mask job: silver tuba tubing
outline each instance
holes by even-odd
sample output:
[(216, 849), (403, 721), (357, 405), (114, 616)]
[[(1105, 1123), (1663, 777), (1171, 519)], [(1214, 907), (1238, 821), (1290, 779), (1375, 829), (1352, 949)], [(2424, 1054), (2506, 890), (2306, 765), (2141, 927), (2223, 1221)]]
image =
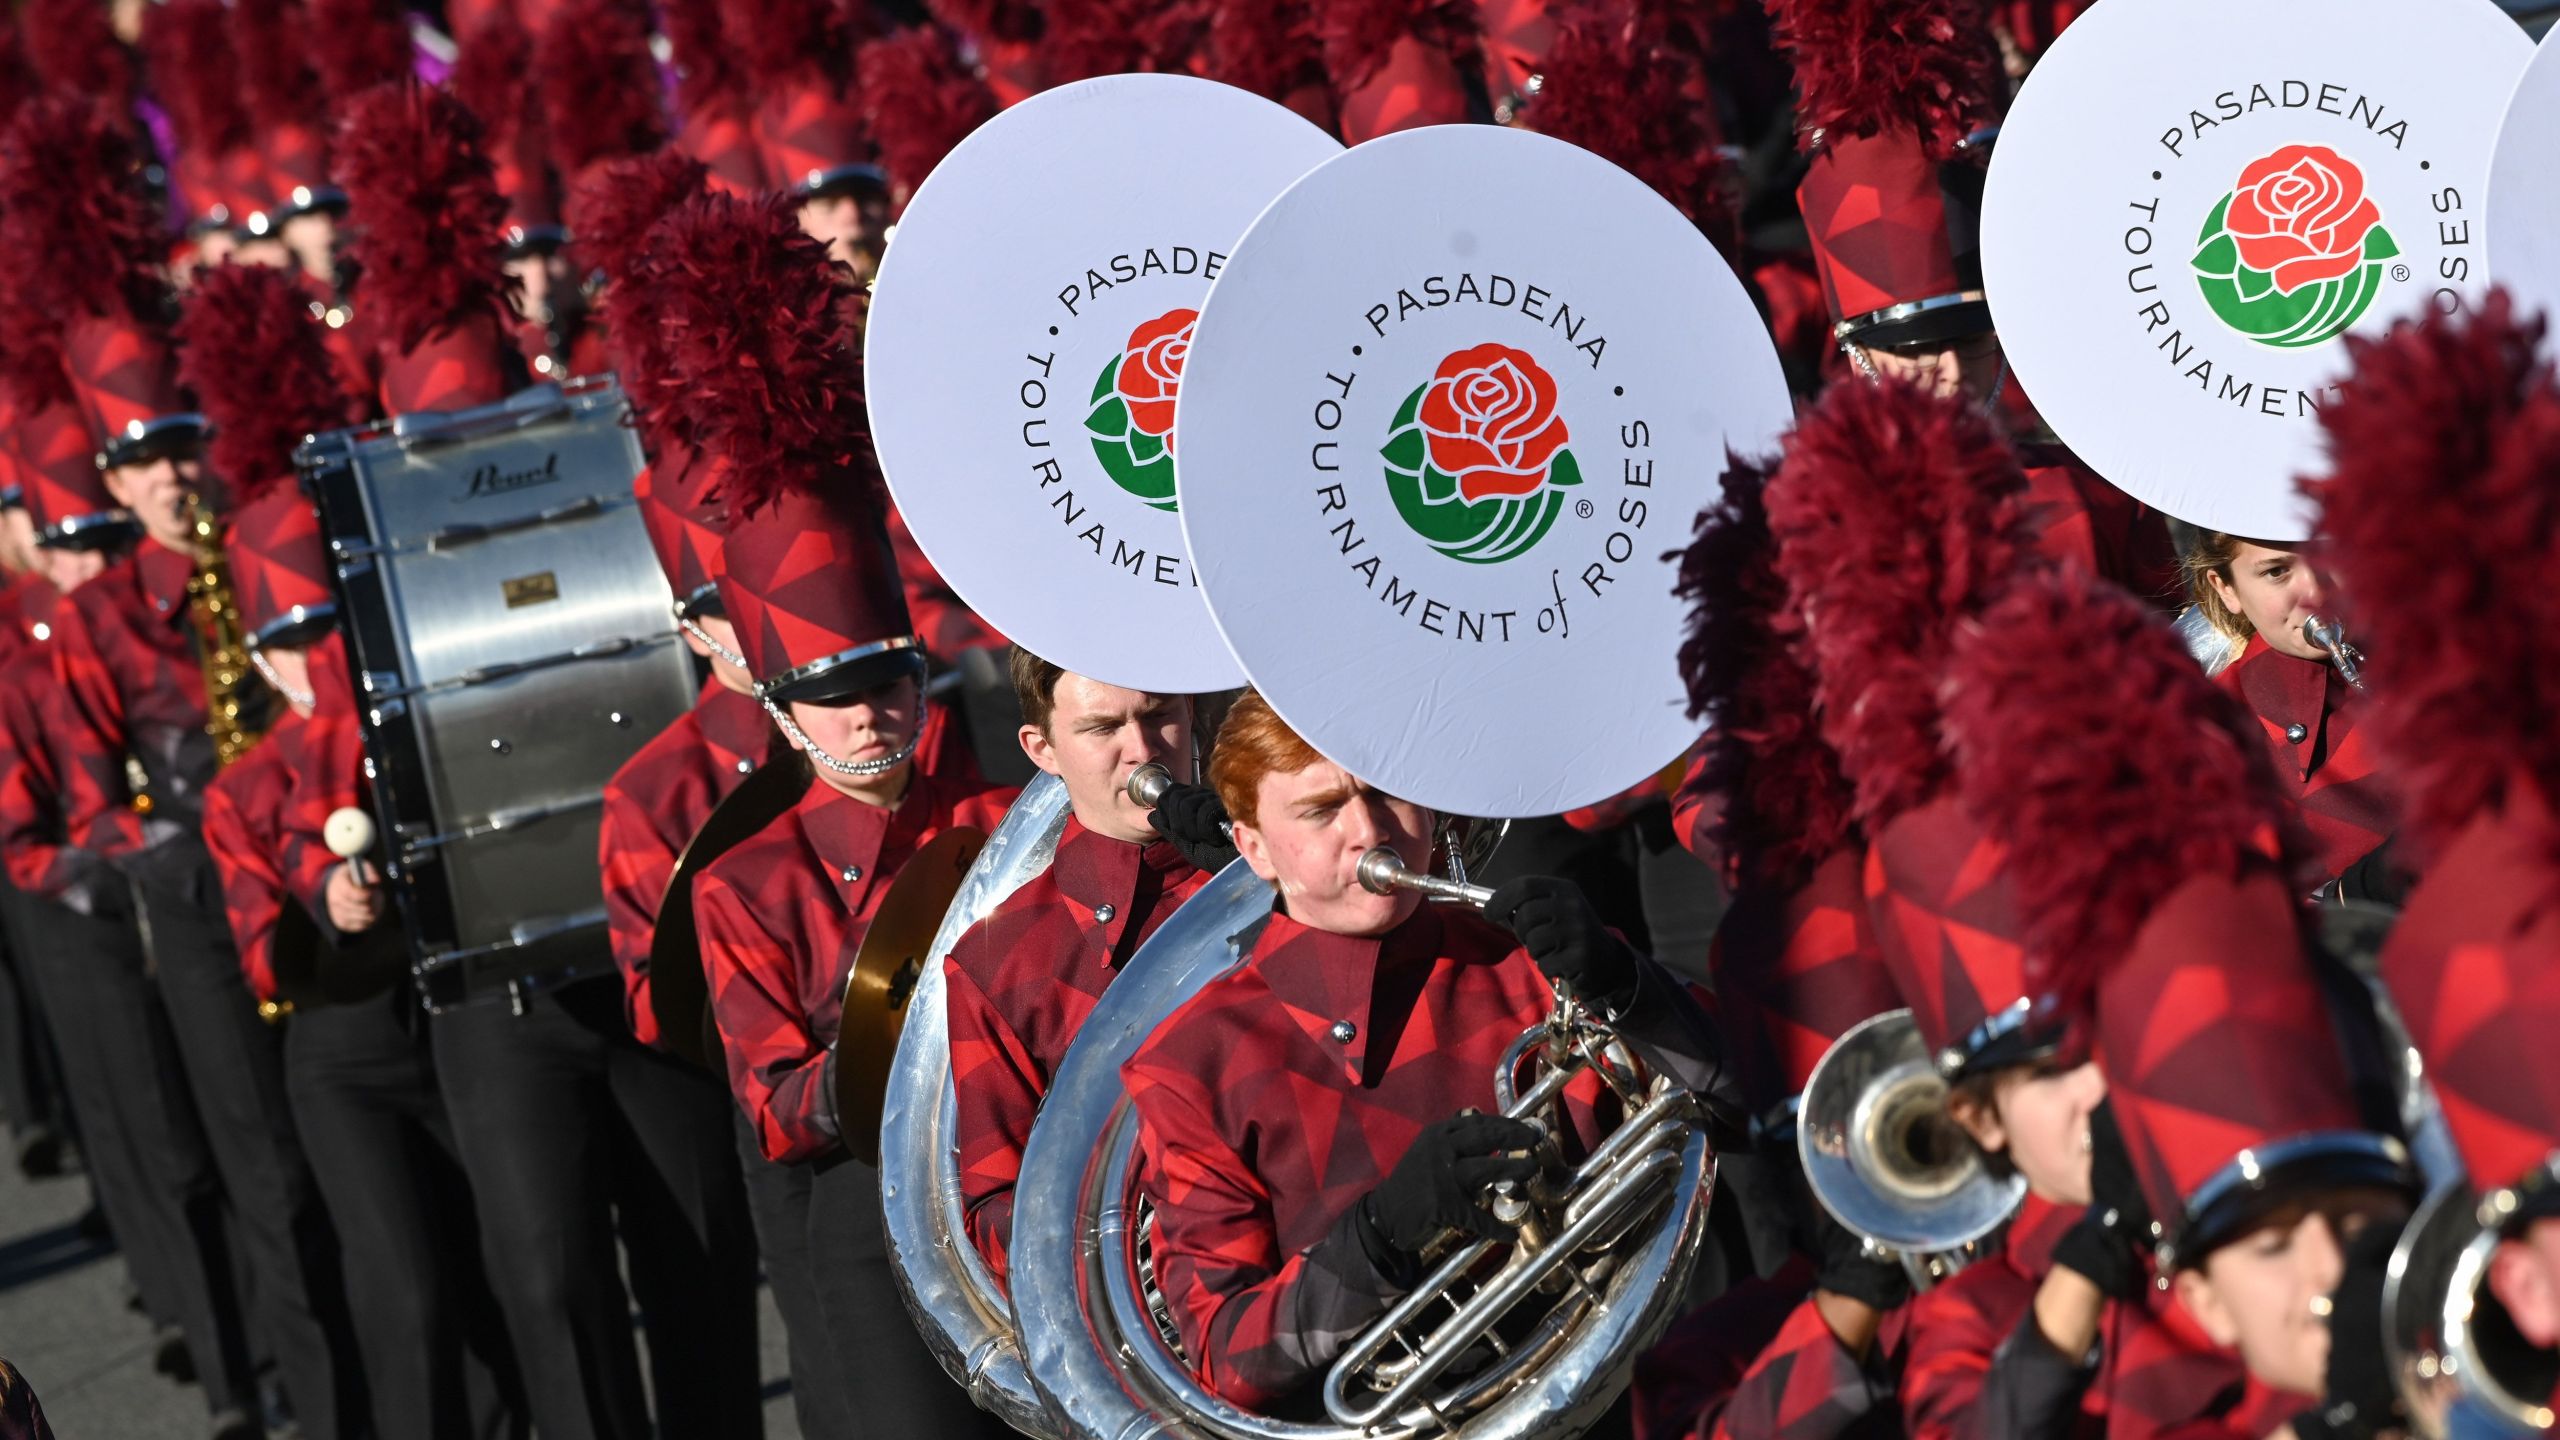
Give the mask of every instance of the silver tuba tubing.
[(1024, 789), (981, 851), (934, 936), (909, 1004), (886, 1094), (881, 1129), (881, 1181), (889, 1262), (919, 1333), (951, 1378), (967, 1390), (975, 1404), (1026, 1434), (1054, 1440), (1060, 1433), (1026, 1372), (1010, 1305), (965, 1230), (956, 1154), (956, 1103), (949, 1052), (943, 961), (963, 933), (1050, 864), (1069, 812), (1064, 784), (1044, 773)]
[(1879, 1249), (1900, 1257), (1922, 1284), (1959, 1265), (1961, 1255), (2008, 1220), (2025, 1195), (2023, 1178), (1995, 1179), (1943, 1111), (1947, 1088), (1908, 1009), (1873, 1016), (1840, 1035), (1809, 1077), (1799, 1108), (1797, 1142), (1805, 1176), (1816, 1198), (1840, 1223)]
[[(1118, 1068), (1174, 1009), (1241, 962), (1271, 909), (1272, 889), (1238, 861), (1189, 901), (1136, 954), (1090, 1016), (1057, 1075), (1025, 1156), (1014, 1212), (1013, 1300), (1032, 1381), (1073, 1440), (1126, 1440), (1155, 1434), (1185, 1440), (1379, 1440), (1446, 1433), (1470, 1440), (1561, 1440), (1591, 1425), (1621, 1390), (1635, 1357), (1676, 1315), (1704, 1230), (1713, 1173), (1703, 1135), (1686, 1117), (1687, 1096), (1653, 1095), (1578, 1170), (1601, 1185), (1565, 1206), (1557, 1233), (1617, 1242), (1604, 1266), (1577, 1272), (1587, 1299), (1560, 1304), (1513, 1349), (1518, 1360), (1461, 1380), (1438, 1401), (1443, 1409), (1363, 1396), (1369, 1422), (1298, 1423), (1248, 1411), (1207, 1392), (1194, 1378), (1149, 1281), (1146, 1207), (1136, 1163), (1136, 1116), (1121, 1087)], [(1496, 1093), (1506, 1107), (1539, 1108), (1572, 1078), (1552, 1067), (1523, 1087), (1514, 1078), (1548, 1033), (1541, 1025), (1517, 1042)], [(1495, 1273), (1458, 1304), (1487, 1314), (1537, 1289), (1537, 1277), (1515, 1266)], [(1367, 1366), (1406, 1380), (1438, 1365), (1426, 1355)], [(1576, 1041), (1622, 1075), (1628, 1065), (1596, 1031)], [(1440, 1262), (1434, 1279), (1452, 1283), (1464, 1265), (1455, 1255)]]

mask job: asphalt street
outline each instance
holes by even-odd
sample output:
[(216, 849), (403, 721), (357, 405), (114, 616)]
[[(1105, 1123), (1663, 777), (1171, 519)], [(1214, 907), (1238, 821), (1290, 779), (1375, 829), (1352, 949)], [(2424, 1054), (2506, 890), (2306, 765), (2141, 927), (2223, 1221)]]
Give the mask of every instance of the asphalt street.
[[(152, 1326), (128, 1307), (124, 1267), (111, 1247), (83, 1239), (76, 1222), (90, 1204), (86, 1179), (77, 1175), (31, 1183), (0, 1158), (0, 1352), (33, 1384), (59, 1440), (203, 1440), (208, 1418), (199, 1391), (154, 1374)], [(784, 1344), (780, 1322), (767, 1293), (762, 1304), (761, 1329), (767, 1440), (798, 1440), (799, 1432), (791, 1411)]]

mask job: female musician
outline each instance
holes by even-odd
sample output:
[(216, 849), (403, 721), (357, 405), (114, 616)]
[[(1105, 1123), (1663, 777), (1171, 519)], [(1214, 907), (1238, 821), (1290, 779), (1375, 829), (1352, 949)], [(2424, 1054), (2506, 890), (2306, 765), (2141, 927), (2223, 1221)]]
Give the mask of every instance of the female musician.
[[(1533, 1125), (1491, 1114), (1493, 1069), (1507, 1045), (1552, 1009), (1551, 980), (1580, 994), (1658, 1071), (1703, 1093), (1720, 1091), (1720, 1054), (1705, 1017), (1676, 981), (1605, 929), (1579, 891), (1551, 877), (1520, 877), (1497, 890), (1482, 916), (1364, 890), (1355, 874), (1361, 855), (1383, 844), (1417, 870), (1428, 862), (1434, 816), (1361, 781), (1308, 746), (1256, 693), (1247, 692), (1224, 720), (1210, 774), (1244, 860), (1276, 887), (1280, 904), (1241, 968), (1204, 988), (1151, 1036), (1122, 1069), (1135, 1106), (1157, 1230), (1156, 1273), (1198, 1377), (1217, 1394), (1262, 1409), (1296, 1399), (1356, 1333), (1422, 1276), (1426, 1249), (1452, 1230), (1497, 1239), (1508, 1231), (1484, 1204), (1486, 1187), (1536, 1173), (1545, 1136)], [(1597, 1085), (1587, 1075), (1565, 1092), (1579, 1144), (1593, 1140)]]
[(962, 1197), (968, 1231), (1001, 1282), (1021, 1154), (1055, 1068), (1106, 986), (1149, 935), (1209, 878), (1126, 792), (1128, 778), (1142, 765), (1158, 763), (1185, 782), (1192, 774), (1192, 697), (1131, 690), (1069, 672), (1017, 646), (1009, 667), (1023, 718), (1019, 742), (1035, 766), (1062, 779), (1072, 808), (1050, 865), (958, 940), (945, 963)]
[(2304, 630), (2325, 599), (2321, 578), (2299, 549), (2208, 531), (2187, 548), (2182, 560), (2190, 598), (2212, 629), (2229, 643), (2233, 657), (2214, 674), (2218, 684), (2241, 700), (2258, 722), (2276, 771), (2316, 842), (2319, 873), (2323, 881), (2337, 878), (2375, 851), (2390, 835), (2398, 802), (2378, 755), (2358, 726), (2363, 707), (2361, 693)]

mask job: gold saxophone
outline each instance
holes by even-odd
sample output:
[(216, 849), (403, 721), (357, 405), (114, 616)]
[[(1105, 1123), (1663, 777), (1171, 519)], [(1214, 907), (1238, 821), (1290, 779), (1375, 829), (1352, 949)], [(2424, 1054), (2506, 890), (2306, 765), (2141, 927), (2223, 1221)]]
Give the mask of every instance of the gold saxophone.
[(187, 588), (202, 642), (200, 652), (207, 707), (207, 732), (215, 742), (218, 765), (227, 767), (251, 751), (264, 736), (264, 727), (244, 704), (243, 688), (251, 683), (252, 666), (229, 576), (220, 522), (203, 498), (191, 495), (188, 504), (200, 563)]

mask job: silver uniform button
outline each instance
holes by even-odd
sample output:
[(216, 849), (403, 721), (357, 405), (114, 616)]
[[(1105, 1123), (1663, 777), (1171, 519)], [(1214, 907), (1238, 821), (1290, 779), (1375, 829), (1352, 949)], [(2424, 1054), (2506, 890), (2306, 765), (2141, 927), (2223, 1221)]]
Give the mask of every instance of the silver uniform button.
[(858, 866), (847, 866), (842, 870), (841, 875), (843, 882), (849, 884), (857, 882), (862, 878), (862, 869)]
[(1094, 920), (1098, 923), (1107, 924), (1111, 922), (1116, 914), (1116, 908), (1108, 902), (1095, 907), (1093, 911)]
[(736, 762), (737, 773), (746, 774), (752, 773), (755, 764), (750, 760), (742, 758)]
[(2306, 726), (2298, 722), (2286, 726), (2285, 735), (2289, 743), (2300, 744), (2306, 740), (2309, 732)]
[(1347, 1019), (1335, 1022), (1330, 1031), (1330, 1035), (1337, 1043), (1348, 1044), (1357, 1036), (1357, 1027)]

